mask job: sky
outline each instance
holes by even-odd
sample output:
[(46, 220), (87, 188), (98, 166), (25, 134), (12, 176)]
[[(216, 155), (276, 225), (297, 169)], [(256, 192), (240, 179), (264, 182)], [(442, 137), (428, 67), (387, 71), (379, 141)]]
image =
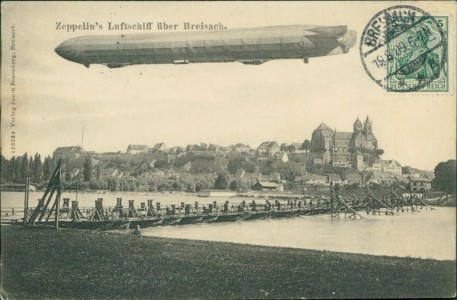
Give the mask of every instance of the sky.
[[(271, 2), (188, 3), (114, 2), (16, 3), (2, 2), (2, 155), (7, 156), (38, 153), (50, 156), (56, 147), (80, 145), (84, 126), (83, 149), (91, 151), (125, 151), (129, 144), (145, 144), (150, 146), (163, 141), (169, 146), (205, 143), (225, 145), (244, 143), (256, 148), (261, 142), (272, 140), (282, 143), (301, 142), (311, 138), (312, 131), (322, 122), (339, 131), (352, 132), (352, 125), (358, 116), (363, 122), (368, 114), (373, 123), (373, 131), (385, 153), (382, 158), (398, 160), (401, 164), (431, 170), (440, 162), (456, 158), (455, 38), (449, 41), (450, 91), (443, 93), (388, 93), (370, 79), (362, 64), (358, 47), (360, 35), (372, 16), (395, 3), (349, 2), (338, 3), (310, 2), (275, 3)], [(242, 28), (281, 25), (346, 25), (357, 32), (357, 44), (347, 54), (327, 57), (311, 58), (308, 65), (299, 60), (277, 60), (255, 66), (238, 63), (212, 63), (181, 65), (141, 65), (112, 69), (99, 65), (93, 65), (88, 68), (61, 58), (54, 51), (55, 47), (67, 39), (83, 35), (140, 33), (142, 31), (113, 31), (106, 28), (107, 22), (166, 22), (170, 24), (195, 23), (221, 23), (228, 28)], [(455, 10), (455, 3), (412, 3), (433, 15), (443, 15)], [(103, 30), (70, 32), (56, 29), (57, 22), (65, 24), (80, 24), (84, 22), (104, 24)], [(11, 128), (11, 55), (15, 52), (16, 100), (15, 127)], [(449, 36), (455, 36), (455, 15), (451, 15)], [(11, 50), (12, 24), (15, 29), (15, 51)], [(11, 134), (14, 130), (15, 154), (11, 148)]]

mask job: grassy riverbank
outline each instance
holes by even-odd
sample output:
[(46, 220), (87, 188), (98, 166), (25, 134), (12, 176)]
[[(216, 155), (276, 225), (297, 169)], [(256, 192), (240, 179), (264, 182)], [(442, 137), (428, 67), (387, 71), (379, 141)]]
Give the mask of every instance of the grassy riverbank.
[(15, 227), (2, 227), (2, 288), (11, 299), (62, 298), (97, 299), (133, 298), (302, 298), (440, 297), (452, 296), (455, 292), (455, 261), (442, 261), (384, 257), (306, 250), (265, 247), (224, 243), (155, 238), (99, 232), (25, 228)]

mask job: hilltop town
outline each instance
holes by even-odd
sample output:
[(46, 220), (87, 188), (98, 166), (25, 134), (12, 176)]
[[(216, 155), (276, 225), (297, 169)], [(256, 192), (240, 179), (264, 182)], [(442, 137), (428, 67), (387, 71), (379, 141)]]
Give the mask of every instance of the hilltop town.
[(38, 175), (32, 176), (32, 181), (39, 183), (40, 179), (45, 179), (55, 163), (62, 158), (64, 172), (63, 178), (68, 188), (99, 189), (117, 191), (167, 191), (172, 190), (194, 192), (204, 189), (228, 189), (240, 191), (252, 190), (286, 191), (296, 192), (327, 190), (330, 182), (341, 186), (360, 187), (367, 184), (390, 185), (398, 183), (410, 184), (414, 191), (425, 191), (431, 189), (431, 181), (434, 176), (433, 172), (423, 171), (403, 166), (397, 160), (382, 160), (383, 151), (374, 133), (372, 120), (368, 116), (363, 123), (358, 117), (353, 124), (352, 132), (335, 131), (323, 122), (312, 132), (311, 139), (305, 139), (302, 143), (280, 144), (275, 141), (265, 141), (253, 150), (249, 145), (241, 144), (223, 146), (212, 144), (188, 145), (184, 147), (168, 147), (163, 143), (157, 143), (152, 146), (134, 144), (128, 145), (125, 152), (108, 152), (98, 153), (85, 150), (79, 146), (59, 147), (53, 152), (52, 158), (47, 158), (42, 166), (31, 158), (28, 168), (30, 173), (36, 174), (36, 168), (41, 168)]

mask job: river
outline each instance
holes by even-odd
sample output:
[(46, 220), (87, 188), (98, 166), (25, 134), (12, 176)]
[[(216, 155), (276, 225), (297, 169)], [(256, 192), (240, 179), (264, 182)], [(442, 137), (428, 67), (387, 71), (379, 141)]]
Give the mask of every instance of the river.
[(304, 216), (292, 218), (259, 220), (242, 222), (155, 227), (142, 229), (142, 235), (173, 238), (229, 242), (269, 246), (297, 248), (392, 256), (426, 258), (442, 260), (456, 260), (456, 208), (441, 207), (434, 210), (424, 209), (419, 213), (404, 212), (394, 216), (377, 215), (375, 216), (363, 214), (367, 219), (332, 219), (330, 215)]
[[(269, 246), (322, 250), (379, 255), (406, 257), (428, 258), (442, 260), (456, 260), (456, 209), (451, 207), (438, 207), (434, 210), (424, 208), (417, 213), (403, 212), (393, 216), (361, 214), (367, 219), (332, 219), (329, 215), (307, 216), (279, 219), (270, 219), (240, 222), (185, 225), (181, 226), (165, 226), (142, 229), (142, 235), (147, 236), (229, 242)], [(243, 200), (252, 201), (245, 198), (198, 198), (194, 194), (174, 193), (122, 193), (123, 203), (126, 207), (128, 199), (136, 199), (136, 206), (150, 198), (165, 205), (183, 202), (192, 204), (197, 201), (202, 204), (216, 202), (221, 203), (228, 200), (232, 203), (238, 203)], [(105, 206), (114, 206), (119, 193), (79, 193), (78, 198), (81, 207), (93, 207), (95, 198), (103, 198)], [(23, 208), (23, 193), (7, 192), (1, 192), (2, 211), (12, 207)], [(30, 193), (30, 201), (36, 201), (43, 193)], [(64, 193), (63, 196), (75, 200), (75, 193)]]

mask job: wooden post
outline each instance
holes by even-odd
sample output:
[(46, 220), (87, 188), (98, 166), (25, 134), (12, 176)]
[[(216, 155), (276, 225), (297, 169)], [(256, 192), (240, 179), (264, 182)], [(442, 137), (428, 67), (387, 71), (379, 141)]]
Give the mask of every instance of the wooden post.
[(25, 225), (27, 224), (28, 214), (28, 206), (29, 194), (30, 178), (28, 178), (27, 177), (25, 186), (24, 203), (24, 213), (23, 224)]
[(55, 219), (55, 223), (56, 229), (59, 229), (59, 217), (60, 203), (61, 191), (62, 193), (61, 186), (61, 169), (59, 166), (59, 170), (57, 182), (57, 191), (56, 204)]
[(189, 215), (190, 213), (190, 209), (191, 205), (189, 204), (185, 204), (185, 215)]
[(116, 202), (115, 210), (122, 210), (123, 206), (122, 205), (122, 198), (116, 198), (117, 204)]
[(334, 213), (333, 198), (333, 182), (330, 182), (330, 204), (331, 212), (331, 216), (334, 217)]

